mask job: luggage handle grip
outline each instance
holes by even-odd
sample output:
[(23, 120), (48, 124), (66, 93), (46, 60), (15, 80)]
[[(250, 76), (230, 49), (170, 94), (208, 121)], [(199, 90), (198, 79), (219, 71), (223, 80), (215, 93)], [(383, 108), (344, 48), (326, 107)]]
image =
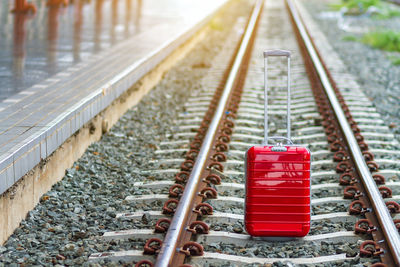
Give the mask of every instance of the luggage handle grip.
[(263, 52), (264, 56), (264, 58), (266, 58), (270, 56), (284, 56), (289, 57), (291, 56), (291, 52), (286, 50), (267, 50)]
[(287, 56), (287, 75), (288, 73), (287, 83), (287, 136), (286, 140), (291, 142), (291, 136), (290, 113), (290, 94), (291, 96), (290, 87), (290, 64), (291, 52), (287, 50), (267, 50), (263, 52), (264, 58), (264, 67), (265, 65), (264, 72), (264, 145), (268, 145), (268, 99), (267, 95), (268, 89), (268, 78), (267, 74), (268, 68), (268, 56)]

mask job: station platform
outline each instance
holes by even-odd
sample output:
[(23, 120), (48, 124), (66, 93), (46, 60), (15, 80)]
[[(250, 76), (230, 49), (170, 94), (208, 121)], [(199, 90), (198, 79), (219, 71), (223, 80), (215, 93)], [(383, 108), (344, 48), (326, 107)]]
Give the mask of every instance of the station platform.
[(90, 2), (84, 1), (77, 1), (66, 7), (47, 7), (44, 1), (31, 1), (38, 7), (36, 15), (15, 14), (9, 13), (12, 1), (1, 2), (0, 19), (0, 194), (5, 192), (34, 167), (49, 156), (74, 133), (108, 106), (135, 83), (193, 35), (228, 1), (224, 0), (170, 0), (166, 1), (144, 0), (99, 0)]

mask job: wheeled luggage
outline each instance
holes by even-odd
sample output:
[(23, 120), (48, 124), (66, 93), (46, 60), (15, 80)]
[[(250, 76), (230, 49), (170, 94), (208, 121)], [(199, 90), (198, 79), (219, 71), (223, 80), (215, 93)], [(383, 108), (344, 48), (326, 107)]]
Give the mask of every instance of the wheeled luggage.
[[(311, 215), (310, 198), (310, 151), (304, 146), (294, 145), (290, 138), (290, 51), (280, 50), (269, 50), (264, 52), (265, 74), (265, 127), (264, 145), (251, 147), (246, 153), (246, 186), (245, 209), (245, 226), (248, 233), (253, 236), (296, 237), (300, 237), (305, 236), (309, 232)], [(268, 59), (271, 56), (282, 56), (287, 57), (288, 63), (288, 77), (287, 82), (288, 93), (287, 112), (287, 137), (278, 136), (268, 137), (267, 91), (268, 87), (267, 71)], [(273, 140), (277, 141), (274, 145), (270, 144), (269, 140)]]

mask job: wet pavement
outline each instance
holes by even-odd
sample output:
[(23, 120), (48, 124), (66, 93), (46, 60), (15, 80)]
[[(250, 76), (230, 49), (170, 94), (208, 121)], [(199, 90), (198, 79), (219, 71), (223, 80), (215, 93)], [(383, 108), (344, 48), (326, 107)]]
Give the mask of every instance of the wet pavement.
[(37, 0), (31, 1), (37, 8), (36, 14), (10, 13), (15, 1), (8, 1), (0, 1), (0, 102), (7, 98), (44, 80), (55, 74), (84, 60), (92, 55), (108, 48), (139, 33), (155, 23), (154, 18), (150, 19), (142, 14), (151, 14), (155, 9), (172, 7), (170, 0), (168, 6), (153, 0), (98, 0), (94, 1), (78, 0), (66, 7), (46, 6), (47, 1)]
[[(209, 22), (213, 15), (225, 5), (228, 0), (144, 0), (99, 0), (95, 1), (75, 0), (73, 5), (66, 7), (47, 7), (44, 1), (34, 1), (37, 7), (35, 16), (9, 13), (10, 5), (0, 0), (0, 33), (0, 117), (0, 194), (9, 189), (24, 175), (41, 161), (48, 157), (72, 135), (111, 104), (149, 71), (153, 69)], [(138, 100), (145, 91), (138, 93)]]

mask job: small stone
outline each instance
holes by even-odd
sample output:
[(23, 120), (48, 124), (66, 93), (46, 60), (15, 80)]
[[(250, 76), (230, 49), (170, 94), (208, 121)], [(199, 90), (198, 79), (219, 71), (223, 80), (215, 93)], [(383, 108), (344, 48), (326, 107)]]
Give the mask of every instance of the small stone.
[(358, 253), (357, 249), (352, 249), (352, 248), (348, 246), (347, 245), (345, 249), (344, 249), (346, 253), (346, 256), (349, 257), (355, 257)]
[(81, 239), (85, 238), (87, 233), (83, 231), (78, 232), (74, 233), (73, 237), (77, 239)]
[(64, 262), (65, 266), (72, 266), (73, 265), (73, 261), (68, 259)]
[(357, 255), (351, 260), (351, 264), (355, 266), (356, 266), (356, 264), (360, 262), (360, 257), (361, 256)]
[(64, 250), (68, 251), (72, 251), (75, 250), (75, 245), (71, 243), (69, 244), (68, 244), (64, 246)]
[(273, 262), (273, 265), (271, 266), (280, 267), (286, 266), (282, 263), (284, 262), (278, 261), (277, 262)]
[(82, 265), (84, 263), (85, 263), (86, 260), (85, 257), (80, 257), (75, 260), (75, 264)]
[(53, 228), (54, 230), (54, 232), (58, 233), (62, 233), (63, 231), (63, 227), (59, 225), (58, 225)]
[(109, 207), (105, 210), (108, 212), (114, 212), (115, 210), (115, 208), (111, 207)]
[(337, 247), (336, 250), (336, 254), (340, 254), (344, 252), (343, 248), (341, 247)]
[(149, 216), (147, 212), (145, 212), (142, 217), (141, 219), (143, 224), (148, 224), (149, 222)]
[(44, 195), (41, 199), (42, 203), (43, 202), (49, 199), (50, 197), (48, 195)]
[(209, 246), (215, 248), (215, 249), (219, 249), (220, 247), (221, 246), (217, 243), (212, 243), (210, 244), (209, 245)]
[(321, 241), (321, 245), (325, 245), (328, 246), (329, 244), (329, 243), (325, 241)]
[(235, 233), (242, 233), (243, 231), (244, 230), (240, 227), (234, 227), (233, 230)]
[(82, 256), (83, 255), (85, 251), (84, 247), (79, 247), (77, 251), (77, 255), (80, 256)]
[(59, 254), (56, 256), (57, 261), (58, 260), (65, 260), (66, 259), (63, 255)]

